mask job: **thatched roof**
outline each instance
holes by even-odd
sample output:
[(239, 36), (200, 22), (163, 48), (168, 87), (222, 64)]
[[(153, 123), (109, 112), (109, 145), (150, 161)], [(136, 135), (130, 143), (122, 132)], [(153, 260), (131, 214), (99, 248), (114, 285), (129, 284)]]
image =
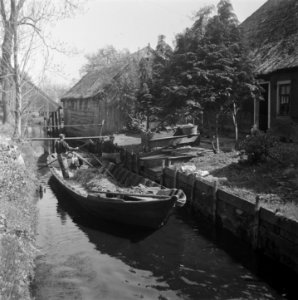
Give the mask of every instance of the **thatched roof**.
[(21, 90), (23, 98), (23, 101), (24, 105), (28, 106), (31, 111), (42, 112), (53, 112), (58, 110), (60, 106), (59, 104), (52, 99), (39, 88), (30, 81), (28, 80), (24, 80), (22, 84)]
[(280, 70), (294, 68), (298, 67), (298, 0), (268, 0), (265, 4), (243, 22), (240, 26), (242, 30), (245, 41), (251, 50), (251, 54), (256, 65), (256, 72), (259, 74), (268, 74)]
[(148, 46), (130, 55), (129, 60), (119, 64), (117, 69), (115, 69), (115, 66), (111, 68), (107, 68), (99, 70), (95, 70), (91, 72), (89, 72), (84, 76), (63, 96), (61, 100), (72, 99), (84, 99), (96, 96), (101, 94), (108, 86), (112, 84), (113, 80), (114, 80), (126, 70), (127, 66), (133, 62), (139, 62), (141, 58), (152, 54), (155, 51), (149, 46)]

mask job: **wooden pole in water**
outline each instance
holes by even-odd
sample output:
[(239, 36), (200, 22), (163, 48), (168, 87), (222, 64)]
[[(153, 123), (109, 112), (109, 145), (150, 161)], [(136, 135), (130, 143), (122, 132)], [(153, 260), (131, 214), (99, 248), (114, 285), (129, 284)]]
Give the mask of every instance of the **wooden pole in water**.
[(191, 188), (190, 203), (192, 206), (194, 201), (195, 196), (196, 182), (196, 175), (194, 174), (193, 173), (191, 177), (192, 177), (191, 183), (192, 181)]
[(178, 171), (176, 167), (174, 170), (173, 186), (173, 188), (176, 188), (177, 186), (177, 175)]
[(212, 206), (212, 218), (214, 223), (216, 223), (217, 213), (217, 197), (218, 185), (218, 181), (216, 181), (218, 180), (214, 181), (213, 185), (212, 196), (213, 201)]
[(165, 170), (165, 161), (163, 158), (162, 163), (162, 170), (160, 180), (160, 184), (163, 185), (164, 185)]
[(260, 214), (260, 196), (258, 195), (257, 194), (256, 199), (254, 211), (253, 232), (253, 241), (252, 246), (253, 244), (253, 249), (257, 250), (259, 242), (259, 232)]

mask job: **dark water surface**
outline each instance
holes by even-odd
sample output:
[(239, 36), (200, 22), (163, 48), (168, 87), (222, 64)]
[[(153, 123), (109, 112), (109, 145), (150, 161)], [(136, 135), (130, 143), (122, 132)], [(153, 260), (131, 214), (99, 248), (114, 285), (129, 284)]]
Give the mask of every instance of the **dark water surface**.
[[(45, 195), (38, 201), (39, 215), (38, 235), (37, 242), (41, 252), (37, 260), (36, 277), (33, 289), (33, 295), (38, 299), (111, 299), (157, 299), (161, 300), (170, 299), (282, 299), (287, 293), (283, 286), (272, 288), (268, 280), (264, 281), (249, 269), (255, 269), (256, 260), (249, 251), (232, 240), (228, 246), (232, 255), (227, 254), (225, 247), (219, 246), (221, 242), (216, 246), (212, 240), (212, 233), (207, 229), (192, 221), (190, 217), (185, 214), (176, 213), (171, 216), (166, 226), (154, 232), (148, 232), (136, 231), (126, 227), (103, 222), (99, 223), (84, 214), (79, 207), (73, 205), (72, 200), (56, 186), (56, 182), (50, 178)], [(43, 178), (44, 182), (48, 182), (49, 174), (45, 174)]]

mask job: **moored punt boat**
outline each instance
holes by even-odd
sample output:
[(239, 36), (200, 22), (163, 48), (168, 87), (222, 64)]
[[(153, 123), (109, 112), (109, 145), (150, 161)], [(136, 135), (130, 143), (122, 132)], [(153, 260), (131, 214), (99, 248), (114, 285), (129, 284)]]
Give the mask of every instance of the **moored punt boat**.
[[(165, 224), (171, 211), (174, 206), (183, 206), (186, 201), (186, 197), (183, 191), (176, 189), (168, 189), (150, 180), (129, 171), (128, 170), (113, 163), (109, 163), (102, 167), (91, 167), (96, 162), (86, 155), (84, 159), (85, 163), (79, 171), (75, 170), (71, 173), (70, 179), (64, 179), (58, 163), (55, 157), (51, 156), (48, 157), (48, 164), (52, 174), (63, 189), (72, 196), (81, 207), (97, 218), (101, 218), (107, 220), (137, 226), (153, 228), (157, 228)], [(113, 180), (120, 188), (110, 190), (104, 186), (96, 190), (81, 183), (76, 178), (76, 174), (87, 167), (96, 174)]]

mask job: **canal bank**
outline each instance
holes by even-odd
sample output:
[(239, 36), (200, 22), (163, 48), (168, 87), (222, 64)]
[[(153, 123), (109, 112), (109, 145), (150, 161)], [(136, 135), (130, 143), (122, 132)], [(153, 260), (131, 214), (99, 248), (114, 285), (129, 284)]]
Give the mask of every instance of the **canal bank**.
[(32, 155), (33, 150), (30, 145), (13, 143), (5, 134), (0, 134), (0, 187), (1, 185), (0, 194), (0, 299), (31, 299), (30, 288), (31, 281), (34, 276), (34, 262), (37, 252), (35, 245), (36, 226), (37, 220), (36, 199), (37, 195), (36, 191), (37, 183), (32, 166), (36, 166), (36, 162)]
[[(46, 192), (38, 202), (39, 215), (37, 245), (42, 250), (36, 261), (36, 274), (33, 291), (34, 296), (39, 300), (52, 298), (57, 299), (111, 299), (115, 300), (146, 299), (273, 299), (294, 299), (284, 281), (272, 285), (267, 278), (256, 275), (259, 264), (252, 251), (231, 237), (226, 237), (220, 241), (220, 237), (203, 222), (195, 220), (184, 210), (174, 212), (165, 226), (158, 230), (146, 232), (92, 218), (75, 205), (72, 198), (62, 191), (54, 180), (48, 177), (47, 170), (43, 169), (41, 179), (47, 187)], [(262, 269), (268, 268), (267, 263), (263, 261)]]
[(208, 221), (231, 232), (240, 239), (246, 242), (254, 249), (274, 259), (276, 263), (280, 263), (286, 266), (298, 274), (298, 222), (294, 220), (260, 206), (260, 200), (257, 196), (254, 204), (246, 200), (231, 194), (218, 186), (217, 181), (211, 183), (201, 178), (197, 178), (192, 175), (188, 175), (171, 168), (165, 168), (162, 175), (164, 184), (169, 187), (176, 187), (184, 190), (189, 200), (189, 206), (194, 213), (199, 218), (203, 218)]
[[(183, 173), (180, 162), (180, 169), (175, 162), (178, 157), (173, 157), (174, 160), (171, 166), (171, 159), (166, 159), (156, 168), (155, 157), (153, 167), (149, 168), (151, 163), (142, 167), (142, 159), (140, 155), (130, 151), (125, 150), (122, 156), (124, 165), (129, 169), (144, 176), (157, 181), (170, 188), (176, 187), (183, 190), (187, 196), (189, 210), (199, 219), (203, 219), (212, 226), (220, 227), (230, 232), (257, 252), (262, 253), (272, 259), (277, 264), (281, 264), (298, 274), (298, 223), (295, 217), (290, 217), (281, 211), (282, 206), (288, 204), (280, 202), (280, 206), (277, 204), (270, 206), (270, 198), (267, 202), (256, 194), (255, 197), (249, 200), (232, 193), (231, 190), (224, 185), (220, 184), (220, 180), (227, 180), (227, 178), (219, 178), (211, 176), (212, 180), (208, 180), (201, 176), (193, 173), (187, 169)], [(296, 215), (297, 208), (293, 206), (289, 203), (288, 211), (292, 208)], [(244, 189), (242, 195), (248, 192)], [(170, 168), (165, 166), (170, 164)]]

